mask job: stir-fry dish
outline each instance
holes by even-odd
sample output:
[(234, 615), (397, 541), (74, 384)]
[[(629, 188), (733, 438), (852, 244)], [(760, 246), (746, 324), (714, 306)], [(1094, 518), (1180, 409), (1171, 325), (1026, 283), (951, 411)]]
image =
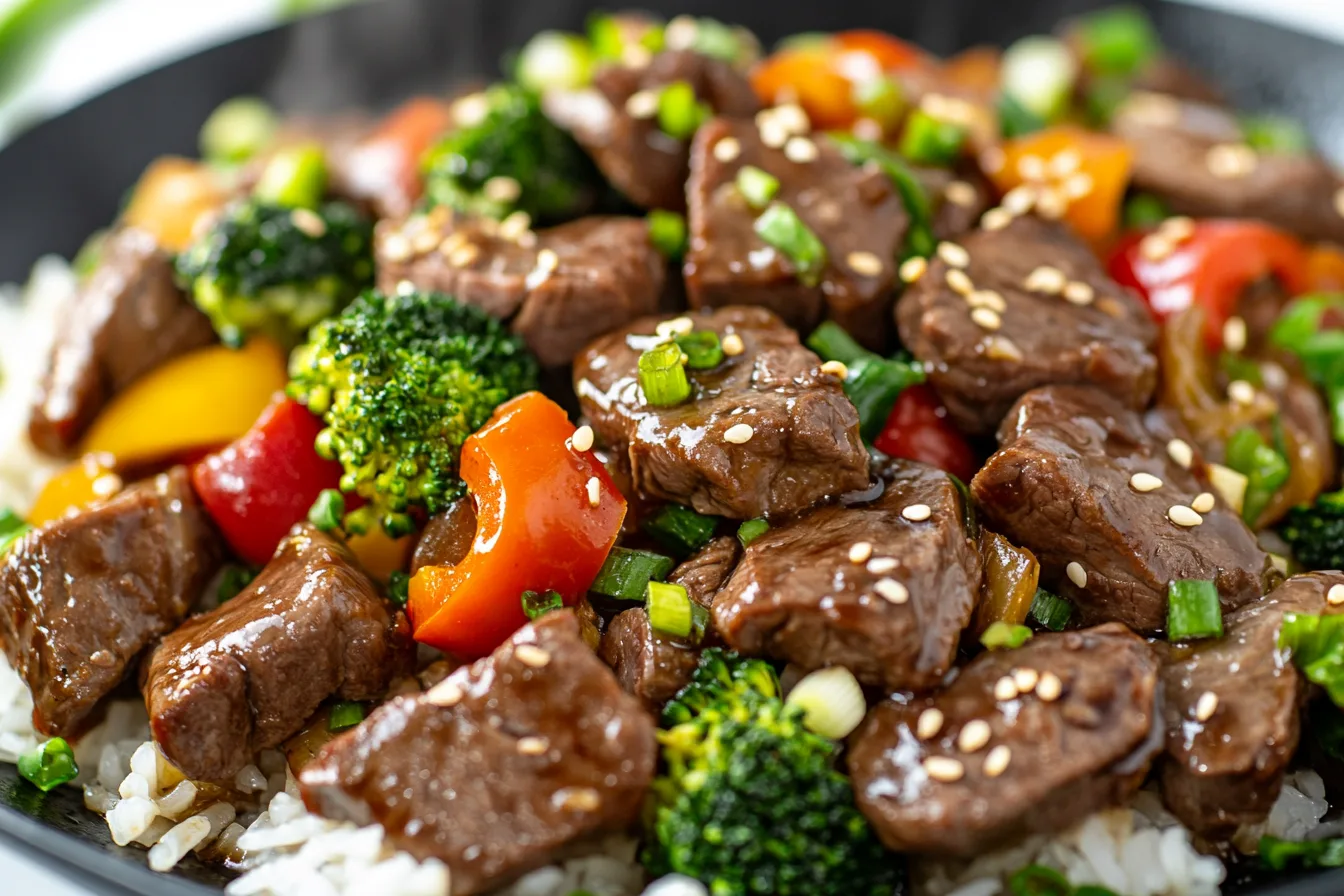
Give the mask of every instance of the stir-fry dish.
[(1344, 534), (1344, 184), (1293, 119), (1238, 111), (1164, 48), (1141, 12), (1116, 7), (1012, 44), (940, 58), (876, 30), (797, 35), (767, 53), (747, 30), (706, 19), (600, 14), (583, 34), (542, 32), (509, 58), (501, 82), (412, 99), (384, 115), (286, 119), (255, 98), (229, 100), (203, 124), (200, 161), (166, 156), (148, 167), (117, 218), (75, 260), (46, 361), (4, 383), (24, 392), (28, 468), (7, 460), (0, 582), (0, 751), (41, 792), (68, 783), (160, 872), (190, 855), (238, 871), (231, 894), (822, 896), (829, 894), (1164, 896), (1217, 893), (1230, 876), (1344, 865)]

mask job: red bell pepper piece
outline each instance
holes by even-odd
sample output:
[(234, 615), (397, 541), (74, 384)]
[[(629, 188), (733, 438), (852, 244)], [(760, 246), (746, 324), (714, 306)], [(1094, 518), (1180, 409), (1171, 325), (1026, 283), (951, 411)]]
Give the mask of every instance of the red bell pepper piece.
[(477, 529), (470, 553), (456, 566), (423, 567), (410, 582), (408, 610), (416, 640), (465, 659), (487, 655), (527, 621), (520, 598), (524, 590), (559, 592), (566, 606), (575, 604), (587, 592), (618, 536), (626, 511), (626, 501), (591, 451), (577, 452), (568, 445), (575, 429), (559, 406), (538, 392), (528, 392), (499, 407), (489, 423), (463, 443), (459, 471), (476, 501)]
[(1205, 340), (1212, 350), (1221, 349), (1223, 326), (1234, 313), (1243, 289), (1268, 276), (1276, 277), (1291, 297), (1308, 290), (1308, 257), (1299, 240), (1269, 225), (1252, 221), (1219, 219), (1195, 222), (1189, 237), (1171, 243), (1169, 252), (1144, 251), (1146, 233), (1133, 233), (1121, 240), (1109, 262), (1110, 275), (1119, 283), (1137, 289), (1159, 321), (1196, 304), (1205, 310)]
[(279, 393), (248, 432), (221, 451), (210, 455), (192, 468), (191, 475), (196, 492), (235, 553), (248, 564), (264, 565), (293, 525), (305, 518), (321, 490), (338, 487), (342, 471), (339, 462), (321, 459), (314, 449), (314, 442), (324, 424), (299, 403)]
[(969, 482), (978, 468), (976, 455), (967, 441), (947, 418), (945, 410), (933, 389), (927, 383), (908, 387), (901, 392), (882, 430), (873, 442), (874, 447), (891, 457), (922, 462), (939, 468), (956, 476), (964, 482)]
[(373, 132), (355, 147), (347, 167), (356, 181), (352, 187), (358, 195), (366, 197), (395, 197), (395, 203), (408, 209), (418, 200), (422, 192), (421, 159), (436, 139), (450, 128), (452, 121), (449, 105), (430, 97), (416, 97), (407, 101), (390, 113)]

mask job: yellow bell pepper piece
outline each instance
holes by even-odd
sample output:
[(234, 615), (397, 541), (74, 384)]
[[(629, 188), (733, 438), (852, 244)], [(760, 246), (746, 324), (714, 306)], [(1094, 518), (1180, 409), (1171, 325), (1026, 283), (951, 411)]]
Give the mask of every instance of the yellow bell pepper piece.
[(130, 462), (163, 459), (191, 450), (225, 445), (244, 434), (287, 381), (285, 354), (275, 343), (257, 336), (237, 350), (218, 345), (196, 350), (164, 364), (132, 385), (109, 404), (88, 431), (81, 450), (111, 454), (122, 466)]
[(179, 252), (186, 249), (202, 219), (222, 206), (228, 195), (221, 185), (218, 175), (202, 163), (181, 157), (165, 156), (154, 161), (141, 176), (123, 213), (125, 223), (152, 234), (160, 246), (172, 252)]
[(114, 470), (115, 459), (105, 454), (89, 454), (56, 473), (43, 487), (27, 516), (27, 522), (36, 528), (64, 516), (72, 510), (78, 510), (110, 497), (120, 490), (124, 483)]
[(393, 540), (379, 527), (374, 527), (364, 534), (351, 534), (346, 541), (348, 545), (366, 571), (373, 577), (381, 582), (386, 582), (392, 572), (403, 571), (407, 569), (412, 540), (412, 536), (404, 536)]

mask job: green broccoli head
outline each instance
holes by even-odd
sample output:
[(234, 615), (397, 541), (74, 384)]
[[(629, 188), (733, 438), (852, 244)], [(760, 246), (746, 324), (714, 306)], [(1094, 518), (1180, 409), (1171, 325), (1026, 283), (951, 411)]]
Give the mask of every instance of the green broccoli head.
[(1290, 510), (1280, 532), (1292, 548), (1296, 558), (1305, 568), (1313, 570), (1331, 570), (1344, 569), (1344, 490), (1320, 495), (1312, 505), (1303, 505)]
[(706, 882), (713, 896), (763, 895), (892, 893), (898, 874), (896, 862), (885, 852), (855, 805), (849, 778), (835, 769), (835, 743), (804, 728), (801, 709), (784, 705), (773, 669), (763, 661), (743, 659), (732, 652), (705, 650), (692, 682), (665, 708), (659, 737), (668, 773), (654, 784), (653, 831), (645, 860), (654, 874), (677, 872)]
[(518, 85), (499, 84), (480, 94), (483, 114), (477, 122), (459, 127), (429, 151), (424, 160), (426, 202), (499, 219), (516, 210), (527, 212), (535, 222), (548, 223), (570, 219), (590, 210), (607, 189), (597, 168), (574, 139), (544, 116), (538, 94)]
[(373, 281), (372, 225), (368, 218), (347, 204), (332, 201), (314, 209), (285, 207), (250, 198), (231, 205), (216, 223), (175, 259), (177, 276), (227, 345), (239, 345), (250, 333), (266, 334), (287, 347), (296, 344), (313, 324), (339, 311)]
[(315, 443), (319, 454), (342, 463), (341, 490), (367, 502), (344, 515), (346, 530), (362, 533), (377, 523), (396, 537), (413, 530), (412, 508), (436, 514), (465, 491), (458, 474), (459, 451), (465, 439), (487, 422), (497, 405), (536, 386), (538, 365), (519, 339), (509, 334), (500, 322), (476, 308), (436, 293), (413, 293), (389, 296), (371, 290), (358, 298), (339, 316), (320, 322), (291, 357), (289, 395), (323, 418), (326, 425)]

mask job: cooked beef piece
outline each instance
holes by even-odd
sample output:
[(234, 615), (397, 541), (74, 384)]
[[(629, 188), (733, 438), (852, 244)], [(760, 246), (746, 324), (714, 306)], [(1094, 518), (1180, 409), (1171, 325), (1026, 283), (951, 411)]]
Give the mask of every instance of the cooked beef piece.
[(1156, 385), (1157, 361), (1151, 350), (1158, 332), (1146, 307), (1131, 293), (1108, 278), (1089, 249), (1060, 226), (1026, 216), (997, 231), (976, 230), (961, 240), (970, 263), (960, 272), (942, 258), (933, 258), (923, 276), (903, 294), (896, 311), (903, 344), (921, 361), (953, 420), (965, 431), (981, 435), (993, 431), (1015, 399), (1031, 388), (1056, 383), (1089, 383), (1101, 387), (1136, 409), (1145, 406)]
[(738, 562), (741, 552), (740, 544), (735, 536), (722, 536), (712, 540), (697, 552), (677, 566), (668, 577), (667, 581), (685, 587), (692, 601), (706, 608), (711, 607), (717, 593), (724, 585)]
[(382, 696), (393, 677), (411, 672), (414, 651), (405, 617), (390, 610), (346, 546), (303, 522), (282, 541), (271, 561), (243, 592), (212, 611), (192, 618), (166, 637), (150, 656), (143, 685), (154, 738), (166, 757), (190, 778), (209, 781), (229, 779), (261, 750), (275, 747), (297, 732), (325, 699), (369, 700)]
[(1247, 605), (1227, 616), (1223, 638), (1167, 648), (1163, 672), (1166, 754), (1161, 769), (1162, 794), (1168, 808), (1188, 827), (1214, 840), (1228, 836), (1242, 825), (1264, 821), (1279, 794), (1284, 773), (1296, 750), (1299, 733), (1299, 711), (1308, 685), (1291, 662), (1286, 662), (1276, 644), (1284, 612), (1319, 614), (1330, 609), (1325, 595), (1333, 585), (1344, 583), (1344, 574), (1332, 572), (1295, 576), (1263, 599)]
[(125, 227), (106, 237), (98, 267), (81, 286), (62, 316), (62, 323), (32, 407), (28, 431), (35, 446), (52, 455), (69, 453), (108, 401), (141, 376), (174, 357), (214, 341), (215, 334), (207, 318), (181, 293), (174, 282), (171, 262), (147, 233)]
[(452, 502), (446, 510), (430, 519), (422, 532), (412, 556), (410, 571), (412, 575), (424, 566), (452, 566), (458, 564), (468, 555), (476, 533), (477, 521), (473, 500), (470, 496), (465, 496)]
[(886, 846), (897, 851), (972, 857), (1029, 834), (1050, 834), (1066, 828), (1093, 812), (1125, 801), (1141, 784), (1163, 738), (1155, 700), (1159, 661), (1145, 642), (1118, 624), (1074, 632), (1038, 634), (1019, 649), (985, 652), (971, 662), (947, 688), (927, 698), (904, 696), (883, 703), (871, 711), (852, 742), (848, 760), (857, 802)]
[(1111, 128), (1135, 150), (1133, 185), (1164, 198), (1174, 212), (1204, 217), (1258, 218), (1310, 239), (1344, 242), (1344, 218), (1337, 209), (1336, 197), (1344, 183), (1328, 163), (1314, 152), (1257, 154), (1242, 142), (1242, 128), (1232, 111), (1155, 93), (1136, 92), (1117, 110)]
[[(1156, 633), (1166, 628), (1168, 583), (1185, 578), (1215, 581), (1226, 612), (1261, 596), (1274, 573), (1268, 558), (1238, 514), (1228, 508), (1209, 485), (1201, 457), (1184, 467), (1190, 457), (1168, 447), (1179, 431), (1159, 411), (1143, 416), (1095, 388), (1076, 386), (1054, 386), (1027, 392), (1008, 414), (999, 433), (1000, 448), (973, 479), (971, 489), (981, 513), (995, 530), (1034, 552), (1041, 563), (1041, 584), (1073, 601), (1085, 623), (1118, 620), (1141, 632)], [(1206, 502), (1214, 505), (1192, 516), (1191, 506)]]
[[(797, 334), (766, 309), (733, 307), (691, 316), (696, 328), (740, 339), (744, 350), (709, 370), (688, 370), (693, 396), (676, 407), (646, 405), (638, 382), (637, 361), (661, 320), (646, 317), (595, 341), (575, 359), (574, 380), (581, 407), (602, 441), (613, 450), (626, 453), (636, 493), (692, 506), (698, 512), (741, 519), (792, 514), (831, 497), (868, 486), (868, 456), (859, 434), (858, 415), (835, 376), (821, 373), (819, 358), (800, 344)], [(735, 439), (747, 435), (745, 443), (727, 440), (730, 429)]]
[[(766, 306), (796, 328), (807, 331), (829, 316), (867, 346), (881, 350), (890, 329), (889, 315), (898, 254), (909, 222), (903, 203), (886, 175), (874, 167), (852, 166), (826, 139), (799, 136), (792, 145), (803, 150), (767, 147), (757, 124), (749, 120), (715, 119), (700, 128), (692, 145), (688, 202), (689, 243), (684, 271), (689, 302), (694, 309), (739, 304)], [(753, 227), (760, 213), (749, 206), (735, 182), (739, 171), (749, 165), (763, 170), (780, 181), (774, 201), (790, 207), (825, 247), (827, 260), (815, 286), (800, 281), (793, 261), (758, 237)]]
[(562, 847), (598, 832), (621, 829), (636, 821), (655, 768), (657, 749), (653, 722), (635, 698), (623, 692), (613, 675), (581, 639), (579, 622), (571, 611), (555, 611), (524, 627), (492, 655), (458, 670), (421, 698), (401, 697), (381, 707), (361, 725), (329, 744), (301, 774), (302, 795), (311, 809), (329, 817), (383, 825), (392, 844), (421, 859), (437, 856), (450, 867), (454, 894), (481, 894), (551, 861)]
[(550, 92), (544, 104), (548, 116), (569, 130), (594, 159), (606, 178), (637, 206), (682, 211), (686, 208), (685, 186), (688, 175), (688, 142), (663, 133), (658, 124), (657, 98), (663, 87), (680, 81), (692, 86), (698, 100), (719, 116), (750, 118), (761, 107), (746, 77), (728, 63), (687, 50), (661, 52), (646, 66), (609, 65), (597, 71), (592, 89), (575, 92)]
[(714, 602), (713, 617), (718, 633), (737, 651), (786, 660), (808, 670), (834, 665), (847, 666), (862, 682), (894, 689), (934, 687), (952, 667), (961, 634), (971, 618), (979, 592), (983, 569), (976, 545), (966, 531), (967, 511), (958, 488), (947, 474), (922, 464), (908, 463), (894, 474), (881, 497), (866, 505), (825, 507), (764, 533), (747, 547), (737, 568)]
[(98, 701), (118, 685), (142, 650), (179, 624), (222, 562), (222, 544), (191, 489), (186, 468), (178, 467), (154, 479), (133, 485), (108, 501), (30, 532), (10, 550), (0, 571), (0, 645), (33, 694), (35, 728), (47, 736), (69, 736), (81, 733)]
[(374, 235), (379, 287), (390, 294), (406, 281), (421, 289), (446, 293), (502, 319), (511, 320), (513, 331), (523, 338), (544, 365), (558, 366), (570, 363), (578, 350), (596, 337), (656, 309), (665, 278), (665, 260), (649, 242), (647, 224), (639, 218), (590, 217), (536, 232), (509, 233), (492, 220), (455, 216), (445, 207), (401, 221), (380, 223)]
[(638, 607), (620, 612), (612, 621), (602, 639), (600, 656), (613, 670), (624, 689), (640, 699), (651, 711), (656, 712), (690, 681), (698, 662), (700, 649), (691, 642), (653, 629), (646, 607)]
[(929, 199), (933, 216), (932, 227), (934, 236), (941, 240), (952, 240), (975, 228), (981, 216), (993, 203), (992, 187), (981, 174), (954, 172), (946, 168), (913, 168)]
[(1132, 86), (1136, 89), (1169, 95), (1174, 97), (1217, 106), (1224, 103), (1225, 98), (1221, 90), (1204, 76), (1176, 58), (1167, 55), (1163, 55), (1145, 66), (1135, 79)]

